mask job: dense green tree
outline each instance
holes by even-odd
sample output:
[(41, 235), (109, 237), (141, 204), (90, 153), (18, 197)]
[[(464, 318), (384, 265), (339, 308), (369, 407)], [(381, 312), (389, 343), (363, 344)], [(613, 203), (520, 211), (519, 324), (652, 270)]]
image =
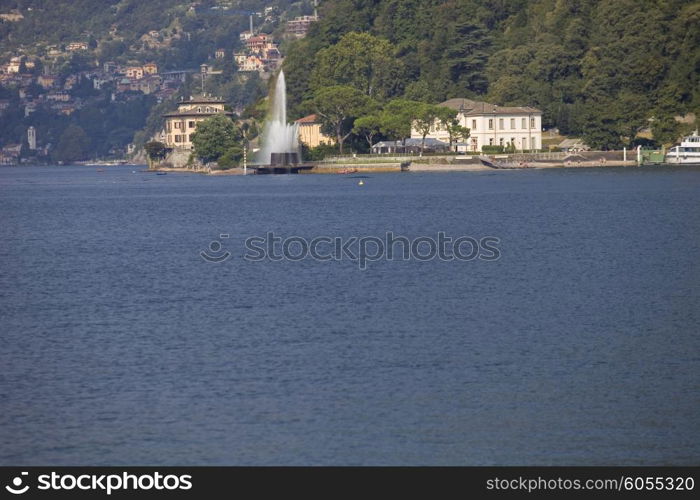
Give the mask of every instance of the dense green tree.
[(385, 106), (381, 116), (382, 122), (381, 130), (383, 134), (390, 137), (395, 140), (400, 140), (403, 142), (410, 137), (411, 133), (412, 124), (417, 117), (422, 103), (405, 99), (394, 99)]
[(230, 147), (218, 158), (217, 162), (219, 166), (225, 169), (232, 168), (238, 166), (241, 162), (243, 158), (243, 147), (239, 144)]
[(65, 163), (75, 161), (84, 160), (89, 157), (90, 139), (82, 128), (76, 125), (69, 125), (61, 135), (58, 143), (52, 154), (53, 160)]
[(425, 103), (421, 103), (416, 109), (414, 114), (413, 127), (418, 131), (421, 136), (421, 155), (423, 154), (425, 146), (425, 137), (432, 131), (434, 131), (436, 125), (440, 123), (438, 119), (440, 112), (439, 107)]
[(345, 35), (337, 44), (322, 50), (318, 53), (316, 65), (311, 75), (310, 82), (310, 88), (315, 91), (324, 87), (336, 85), (348, 85), (356, 88), (369, 97), (383, 99), (398, 94), (397, 81), (401, 71), (400, 64), (396, 57), (394, 48), (387, 40), (379, 38), (367, 33), (357, 33), (353, 32)]
[(457, 141), (462, 140), (466, 141), (470, 136), (470, 129), (462, 126), (457, 118), (458, 112), (451, 108), (442, 106), (437, 108), (437, 119), (442, 127), (448, 132), (449, 138), (449, 146), (451, 151), (453, 148), (453, 144)]
[(225, 154), (230, 153), (231, 150), (236, 150), (240, 149), (240, 143), (242, 136), (240, 130), (231, 119), (223, 115), (215, 115), (197, 124), (197, 127), (191, 138), (196, 156), (206, 163), (216, 161)]
[(448, 48), (445, 57), (445, 66), (450, 79), (454, 84), (455, 90), (464, 92), (469, 95), (486, 93), (488, 83), (484, 75), (484, 71), (487, 60), (487, 50), (491, 42), (485, 29), (476, 22), (468, 19), (462, 20), (451, 26), (447, 44)]
[(371, 115), (366, 115), (359, 118), (354, 121), (354, 126), (352, 132), (357, 135), (364, 137), (370, 149), (374, 143), (373, 141), (376, 136), (381, 133), (382, 121), (380, 114), (369, 114)]
[(166, 145), (164, 143), (157, 141), (151, 141), (145, 144), (144, 148), (150, 160), (155, 161), (163, 159), (166, 155), (168, 150)]
[(362, 115), (372, 108), (372, 102), (369, 97), (353, 87), (347, 86), (331, 86), (319, 90), (314, 94), (313, 105), (322, 123), (323, 128), (335, 136), (341, 155), (343, 151), (344, 142), (352, 132), (352, 122), (354, 118)]

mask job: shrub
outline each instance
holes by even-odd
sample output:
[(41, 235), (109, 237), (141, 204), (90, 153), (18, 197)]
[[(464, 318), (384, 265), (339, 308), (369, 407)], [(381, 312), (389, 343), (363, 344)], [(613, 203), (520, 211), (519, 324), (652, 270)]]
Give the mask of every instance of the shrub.
[(482, 152), (485, 154), (499, 154), (504, 152), (504, 147), (499, 145), (486, 145), (482, 147)]

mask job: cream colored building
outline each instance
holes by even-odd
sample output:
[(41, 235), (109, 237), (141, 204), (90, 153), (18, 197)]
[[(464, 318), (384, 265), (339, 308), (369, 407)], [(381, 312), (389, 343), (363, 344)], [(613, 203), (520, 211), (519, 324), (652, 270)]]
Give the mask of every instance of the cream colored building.
[[(457, 119), (462, 126), (470, 129), (470, 136), (465, 145), (460, 146), (460, 150), (473, 151), (481, 151), (483, 146), (496, 145), (505, 147), (512, 143), (518, 151), (525, 151), (538, 150), (542, 148), (542, 112), (538, 109), (530, 107), (510, 107), (493, 105), (489, 103), (459, 98), (446, 101), (438, 105), (454, 109), (458, 112)], [(437, 120), (426, 137), (449, 143), (449, 134)], [(421, 138), (421, 133), (412, 128), (411, 138)]]
[(163, 115), (165, 119), (165, 128), (161, 136), (162, 136), (167, 147), (181, 149), (192, 149), (191, 135), (195, 132), (197, 123), (217, 114), (221, 114), (232, 117), (233, 113), (224, 109), (225, 103), (221, 98), (206, 96), (198, 96), (179, 103), (177, 111)]
[(300, 119), (295, 122), (298, 126), (299, 136), (299, 140), (308, 147), (311, 148), (317, 147), (322, 144), (331, 145), (335, 143), (335, 139), (322, 133), (321, 128), (321, 124), (317, 119), (317, 115), (313, 114)]

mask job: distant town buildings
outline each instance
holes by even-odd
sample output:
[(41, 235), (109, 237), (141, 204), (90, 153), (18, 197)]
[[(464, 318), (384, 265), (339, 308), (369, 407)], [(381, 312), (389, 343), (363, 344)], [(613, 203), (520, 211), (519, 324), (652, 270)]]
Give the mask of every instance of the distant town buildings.
[[(100, 67), (62, 76), (52, 74), (50, 64), (45, 64), (42, 74), (30, 73), (30, 68), (35, 68), (37, 59), (23, 55), (10, 56), (8, 63), (0, 64), (0, 85), (6, 88), (15, 89), (19, 102), (19, 107), (25, 118), (41, 109), (57, 114), (69, 116), (81, 109), (93, 99), (100, 99), (105, 97), (89, 96), (75, 92), (86, 79), (92, 88), (99, 90), (110, 88), (109, 98), (113, 102), (123, 102), (138, 98), (142, 95), (154, 95), (158, 102), (171, 98), (186, 79), (186, 75), (193, 73), (192, 69), (160, 73), (157, 64), (150, 62), (140, 65), (123, 66), (111, 61), (104, 62)], [(41, 139), (34, 128), (30, 127), (26, 132), (26, 137), (30, 150), (42, 155), (49, 154), (50, 144), (40, 144)], [(3, 147), (0, 164), (17, 164), (14, 148), (0, 142)], [(0, 115), (6, 112), (13, 101), (4, 98), (0, 103)], [(62, 54), (67, 55), (69, 49), (82, 50), (82, 46), (68, 44)], [(21, 140), (18, 136), (15, 141)]]
[(221, 98), (202, 95), (181, 101), (178, 105), (178, 111), (163, 115), (165, 122), (165, 127), (161, 135), (164, 139), (164, 143), (169, 147), (175, 149), (179, 149), (192, 150), (191, 136), (195, 131), (198, 123), (210, 117), (220, 114), (231, 117), (233, 113), (225, 110), (225, 103)]
[[(470, 136), (467, 143), (459, 145), (459, 150), (476, 152), (482, 150), (484, 146), (501, 146), (506, 147), (511, 144), (516, 150), (523, 151), (539, 150), (542, 146), (542, 111), (532, 107), (512, 107), (500, 106), (480, 101), (458, 98), (445, 101), (439, 105), (454, 109), (458, 112), (457, 119), (462, 126), (470, 129)], [(436, 121), (430, 132), (426, 137), (449, 143), (449, 133)], [(415, 129), (412, 129), (411, 138), (422, 138), (422, 134)]]
[(263, 33), (249, 37), (245, 39), (245, 50), (234, 54), (234, 58), (239, 71), (246, 72), (254, 72), (267, 73), (275, 71), (282, 64), (282, 57), (277, 45), (274, 41), (271, 35)]

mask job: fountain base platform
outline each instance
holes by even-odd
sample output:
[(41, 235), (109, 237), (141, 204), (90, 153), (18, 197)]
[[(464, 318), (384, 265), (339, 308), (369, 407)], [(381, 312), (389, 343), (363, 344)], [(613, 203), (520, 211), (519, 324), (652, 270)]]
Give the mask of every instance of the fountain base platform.
[(297, 174), (301, 171), (313, 168), (311, 165), (301, 165), (301, 155), (297, 152), (286, 152), (282, 153), (271, 153), (271, 161), (269, 165), (260, 165), (255, 168), (256, 174)]
[(257, 175), (276, 174), (297, 174), (303, 171), (312, 169), (314, 167), (311, 165), (294, 165), (286, 166), (260, 165), (254, 168)]

